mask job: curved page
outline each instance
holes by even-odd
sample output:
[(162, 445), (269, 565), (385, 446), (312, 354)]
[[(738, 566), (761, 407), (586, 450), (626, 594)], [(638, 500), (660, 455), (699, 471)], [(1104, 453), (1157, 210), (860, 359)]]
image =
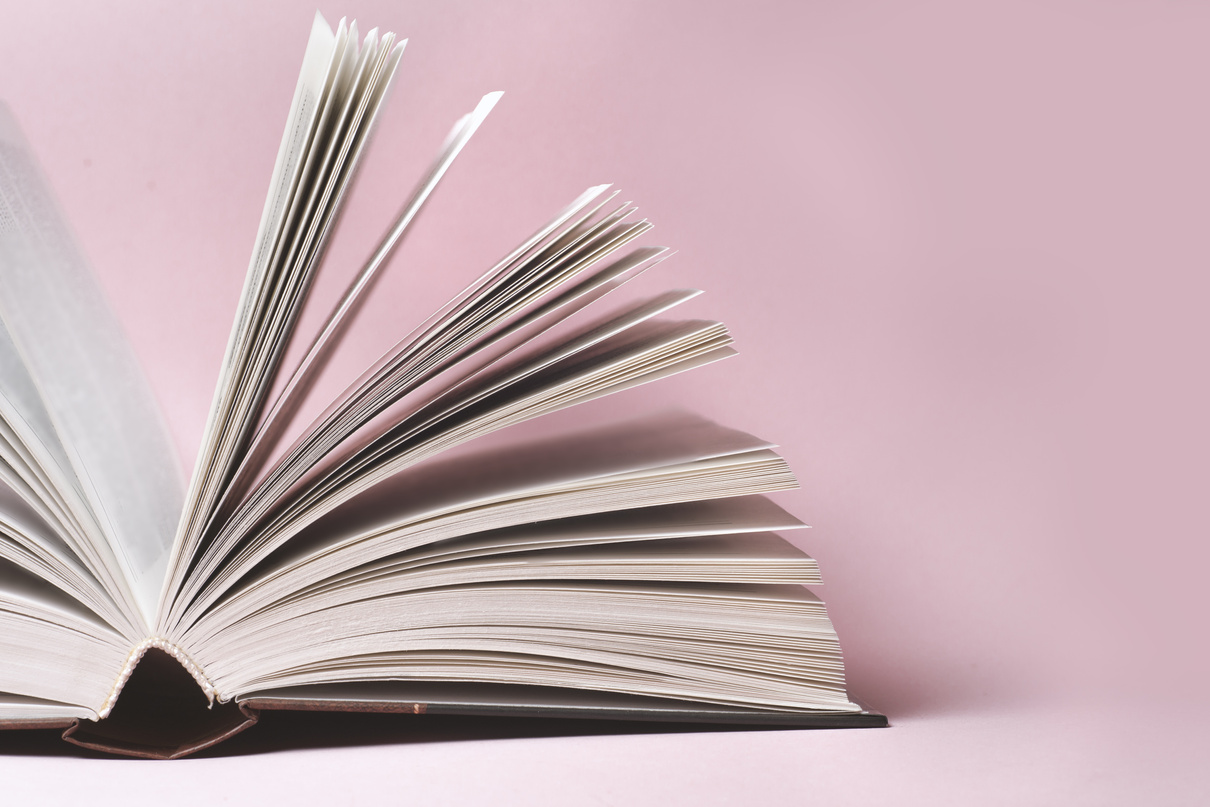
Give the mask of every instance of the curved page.
[(28, 146), (5, 106), (0, 105), (0, 313), (38, 390), (100, 528), (120, 563), (148, 623), (153, 610), (183, 499), (182, 477), (159, 412), (127, 341), (75, 243)]

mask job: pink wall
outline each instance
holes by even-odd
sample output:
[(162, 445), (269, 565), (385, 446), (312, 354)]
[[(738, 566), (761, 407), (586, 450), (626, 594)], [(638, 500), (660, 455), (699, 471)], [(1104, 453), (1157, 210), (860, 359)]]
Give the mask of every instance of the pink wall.
[[(808, 791), (850, 800), (1057, 802), (1195, 801), (1206, 796), (1205, 716), (1207, 516), (1207, 223), (1210, 219), (1209, 7), (1199, 3), (963, 2), (639, 3), (356, 2), (323, 8), (410, 36), (398, 87), (332, 258), (349, 265), (386, 222), (453, 120), (490, 89), (507, 95), (439, 192), (367, 316), (366, 353), (392, 339), (587, 185), (613, 181), (658, 225), (649, 242), (679, 249), (660, 279), (708, 290), (693, 310), (731, 325), (743, 356), (620, 402), (623, 407), (678, 402), (781, 443), (805, 489), (782, 499), (815, 526), (800, 542), (821, 561), (854, 692), (890, 714), (897, 727), (882, 733), (680, 735), (395, 746), (316, 754), (289, 779), (299, 796), (323, 794), (316, 769), (364, 775), (353, 795), (391, 786), (390, 770), (424, 768), (449, 799), (498, 792), (458, 769), (484, 770), (522, 795), (558, 801), (591, 785), (606, 803), (757, 798), (792, 802)], [(312, 13), (308, 3), (6, 3), (0, 34), (0, 92), (24, 123), (144, 362), (186, 459), (199, 439)], [(221, 760), (233, 781), (260, 779), (239, 760)], [(196, 786), (220, 789), (225, 777), (211, 771)], [(258, 761), (295, 771), (294, 755)]]

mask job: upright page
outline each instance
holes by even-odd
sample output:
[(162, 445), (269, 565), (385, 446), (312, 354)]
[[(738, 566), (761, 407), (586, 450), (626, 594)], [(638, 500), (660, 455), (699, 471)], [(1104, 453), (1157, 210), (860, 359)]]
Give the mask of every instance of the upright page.
[(96, 518), (97, 526), (124, 569), (147, 623), (151, 620), (183, 499), (183, 481), (162, 418), (136, 359), (57, 206), (27, 144), (6, 107), (0, 103), (0, 315), (42, 399), (51, 424)]

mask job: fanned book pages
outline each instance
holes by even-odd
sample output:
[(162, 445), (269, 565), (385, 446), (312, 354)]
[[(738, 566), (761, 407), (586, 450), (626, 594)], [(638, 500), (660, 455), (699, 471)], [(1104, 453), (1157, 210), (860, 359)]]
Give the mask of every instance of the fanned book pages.
[(815, 562), (777, 534), (804, 525), (764, 496), (796, 485), (792, 473), (767, 441), (677, 411), (577, 427), (561, 410), (729, 357), (734, 352), (723, 324), (677, 317), (677, 307), (697, 292), (616, 293), (665, 258), (665, 249), (637, 244), (650, 225), (606, 186), (589, 187), (329, 401), (314, 401), (319, 379), (380, 268), (500, 96), (489, 94), (452, 131), (391, 228), (317, 329), (296, 329), (335, 218), (365, 151), (404, 48), (394, 36), (315, 19), (196, 465), (186, 484), (148, 387), (10, 113), (0, 108), (0, 727), (62, 727), (73, 743), (134, 755), (172, 758), (206, 747), (252, 724), (266, 708), (586, 717), (814, 727), (886, 725), (848, 697), (838, 640), (821, 601), (807, 587), (821, 582)]

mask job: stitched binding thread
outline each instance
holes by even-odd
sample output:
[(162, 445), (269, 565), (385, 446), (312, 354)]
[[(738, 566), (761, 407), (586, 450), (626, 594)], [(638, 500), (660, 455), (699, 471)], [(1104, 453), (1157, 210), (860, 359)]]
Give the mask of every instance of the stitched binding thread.
[(209, 706), (213, 706), (216, 696), (216, 690), (212, 683), (207, 679), (202, 670), (179, 646), (161, 637), (154, 637), (143, 641), (132, 649), (114, 685), (98, 713), (98, 720), (106, 718), (112, 710), (123, 688), (141, 659), (149, 649), (155, 648), (167, 653), (180, 663), (199, 685), (207, 699)]

